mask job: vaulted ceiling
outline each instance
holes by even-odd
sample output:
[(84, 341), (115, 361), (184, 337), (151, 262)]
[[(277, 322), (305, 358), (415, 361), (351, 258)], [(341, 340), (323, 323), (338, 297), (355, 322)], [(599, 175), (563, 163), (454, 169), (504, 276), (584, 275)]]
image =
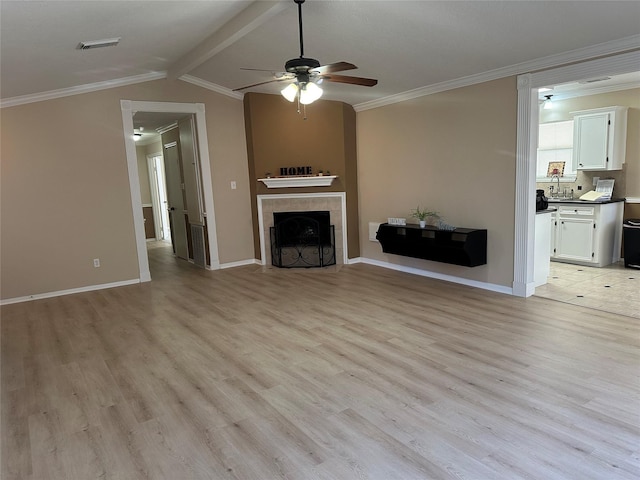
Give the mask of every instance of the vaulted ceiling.
[[(293, 1), (212, 1), (94, 0), (76, 1), (54, 0), (41, 1), (1, 0), (0, 5), (0, 92), (2, 100), (77, 87), (159, 78), (182, 78), (230, 94), (233, 89), (271, 79), (274, 73), (283, 71), (285, 61), (299, 56), (297, 8)], [(347, 60), (360, 68), (343, 74), (376, 78), (380, 83), (372, 88), (325, 82), (325, 98), (357, 105), (431, 85), (493, 71), (509, 73), (526, 71), (549, 64), (566, 52), (596, 56), (600, 43), (621, 51), (640, 48), (640, 1), (479, 1), (307, 0), (303, 7), (305, 56), (318, 59), (323, 64)], [(79, 42), (121, 37), (119, 46), (86, 50), (77, 49)], [(247, 90), (275, 94), (284, 86), (276, 82)], [(257, 72), (241, 68), (266, 69)]]

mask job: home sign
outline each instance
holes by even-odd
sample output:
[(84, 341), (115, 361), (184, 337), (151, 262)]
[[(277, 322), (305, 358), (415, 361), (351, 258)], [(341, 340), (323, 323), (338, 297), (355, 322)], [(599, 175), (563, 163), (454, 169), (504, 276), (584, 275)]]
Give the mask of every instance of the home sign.
[(311, 166), (300, 166), (296, 167), (280, 167), (280, 176), (286, 176), (307, 175), (312, 175), (312, 171), (313, 171)]

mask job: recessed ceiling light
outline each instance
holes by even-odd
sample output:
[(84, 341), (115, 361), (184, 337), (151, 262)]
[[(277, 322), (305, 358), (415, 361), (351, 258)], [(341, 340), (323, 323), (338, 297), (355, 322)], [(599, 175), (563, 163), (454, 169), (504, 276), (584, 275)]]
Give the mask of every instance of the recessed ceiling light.
[(85, 50), (104, 47), (115, 46), (120, 42), (121, 37), (117, 37), (115, 38), (111, 38), (99, 40), (89, 41), (80, 42), (76, 49)]

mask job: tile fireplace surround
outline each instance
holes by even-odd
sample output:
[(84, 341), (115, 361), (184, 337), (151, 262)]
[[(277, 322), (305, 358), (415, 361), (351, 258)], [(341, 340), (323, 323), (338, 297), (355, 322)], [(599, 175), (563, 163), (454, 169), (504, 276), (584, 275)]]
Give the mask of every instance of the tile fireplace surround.
[(257, 195), (257, 201), (260, 242), (262, 265), (271, 265), (271, 250), (269, 230), (273, 225), (273, 212), (320, 211), (329, 211), (331, 222), (335, 229), (335, 245), (336, 265), (348, 264), (347, 258), (346, 205), (346, 194), (342, 192), (328, 192), (326, 193), (291, 194)]

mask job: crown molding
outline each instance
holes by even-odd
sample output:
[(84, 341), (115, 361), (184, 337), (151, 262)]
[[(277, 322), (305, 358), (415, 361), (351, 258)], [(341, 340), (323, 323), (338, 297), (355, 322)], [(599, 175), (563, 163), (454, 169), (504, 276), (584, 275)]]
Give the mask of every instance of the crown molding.
[(244, 96), (244, 94), (236, 92), (232, 90), (214, 83), (206, 81), (194, 76), (188, 75), (184, 75), (178, 78), (181, 80), (221, 94), (235, 99), (242, 100)]
[(39, 93), (13, 97), (0, 100), (0, 108), (10, 107), (71, 96), (124, 86), (166, 78), (166, 72), (153, 72), (144, 74), (89, 84), (82, 85)]
[[(354, 110), (358, 112), (381, 107), (444, 91), (494, 80), (514, 75), (548, 69), (575, 62), (579, 62), (599, 57), (640, 49), (640, 34), (616, 40), (537, 59), (506, 67), (426, 86), (378, 99), (353, 105)], [(167, 72), (152, 72), (149, 73), (44, 92), (0, 99), (0, 108), (10, 107), (54, 99), (129, 85), (167, 78)], [(183, 75), (178, 79), (241, 101), (244, 95), (227, 88), (190, 75)]]
[(368, 110), (409, 100), (420, 97), (458, 88), (525, 73), (548, 69), (575, 62), (580, 62), (599, 57), (640, 49), (640, 34), (620, 39), (549, 56), (465, 77), (426, 86), (378, 99), (354, 105), (353, 109), (357, 112)]

